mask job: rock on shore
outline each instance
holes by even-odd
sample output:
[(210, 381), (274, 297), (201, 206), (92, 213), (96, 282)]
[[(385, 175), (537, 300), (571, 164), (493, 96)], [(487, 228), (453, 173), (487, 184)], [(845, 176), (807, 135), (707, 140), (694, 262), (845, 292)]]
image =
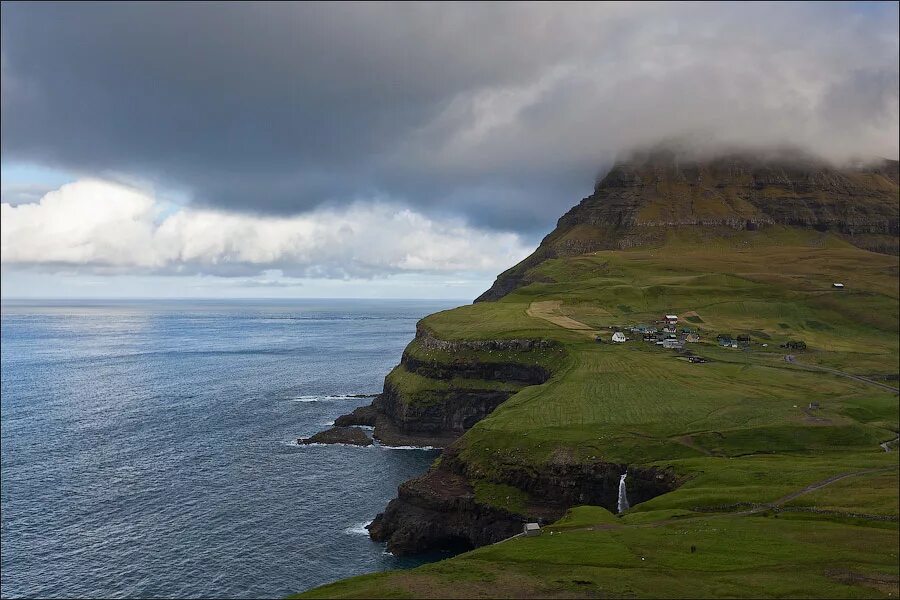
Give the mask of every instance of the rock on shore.
[(336, 426), (324, 431), (318, 433), (308, 438), (298, 438), (297, 442), (302, 445), (317, 444), (347, 444), (361, 446), (373, 445), (373, 441), (364, 430), (359, 427)]

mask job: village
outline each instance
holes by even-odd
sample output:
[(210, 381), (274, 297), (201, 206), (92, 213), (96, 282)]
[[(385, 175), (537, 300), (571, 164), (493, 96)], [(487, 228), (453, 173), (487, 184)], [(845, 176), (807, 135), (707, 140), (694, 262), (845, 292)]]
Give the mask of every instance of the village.
[[(610, 327), (613, 333), (609, 339), (611, 343), (620, 344), (639, 339), (645, 343), (652, 344), (684, 354), (688, 361), (694, 363), (708, 362), (708, 359), (696, 356), (690, 350), (686, 348), (686, 344), (700, 343), (701, 339), (699, 330), (691, 327), (683, 326), (679, 327), (679, 319), (677, 314), (665, 314), (651, 325), (643, 324)], [(751, 342), (751, 336), (744, 334), (733, 336), (729, 334), (719, 334), (716, 338), (717, 344), (726, 348), (744, 350), (749, 349)], [(594, 338), (597, 343), (606, 343), (603, 337), (598, 335)]]

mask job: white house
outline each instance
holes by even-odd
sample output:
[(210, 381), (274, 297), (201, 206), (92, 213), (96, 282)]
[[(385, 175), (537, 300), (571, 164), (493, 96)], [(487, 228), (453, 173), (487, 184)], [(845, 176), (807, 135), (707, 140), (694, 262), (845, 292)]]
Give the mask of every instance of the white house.
[(677, 315), (674, 315), (669, 314), (665, 315), (665, 322), (669, 325), (677, 325), (678, 319)]
[(612, 336), (612, 342), (621, 343), (625, 342), (626, 340), (626, 336), (621, 332), (615, 332)]

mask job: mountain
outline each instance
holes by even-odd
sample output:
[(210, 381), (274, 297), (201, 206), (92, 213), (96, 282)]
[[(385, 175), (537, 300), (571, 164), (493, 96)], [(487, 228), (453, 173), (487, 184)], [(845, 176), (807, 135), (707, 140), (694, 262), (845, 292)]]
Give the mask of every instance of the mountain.
[[(398, 495), (369, 526), (370, 536), (396, 555), (444, 550), (463, 554), (415, 569), (359, 577), (309, 591), (303, 597), (849, 597), (898, 595), (900, 452), (896, 452), (900, 419), (900, 311), (897, 160), (841, 169), (797, 152), (733, 153), (697, 159), (659, 148), (618, 164), (597, 185), (593, 194), (564, 215), (533, 255), (503, 274), (476, 303), (425, 317), (373, 404), (338, 419), (337, 426), (375, 425), (375, 436), (385, 445), (435, 445), (445, 450), (426, 473), (399, 486)], [(515, 537), (527, 521), (541, 524), (541, 535)]]
[(698, 227), (731, 230), (753, 230), (780, 225), (830, 232), (861, 248), (895, 255), (899, 253), (900, 211), (898, 204), (898, 161), (884, 159), (853, 168), (836, 168), (821, 160), (798, 152), (733, 153), (708, 159), (687, 158), (672, 150), (654, 150), (637, 154), (613, 167), (596, 186), (593, 194), (566, 213), (533, 254), (498, 277), (495, 284), (475, 301), (493, 301), (532, 281), (528, 270), (550, 258), (574, 256), (600, 250), (611, 250), (661, 244), (669, 227)]

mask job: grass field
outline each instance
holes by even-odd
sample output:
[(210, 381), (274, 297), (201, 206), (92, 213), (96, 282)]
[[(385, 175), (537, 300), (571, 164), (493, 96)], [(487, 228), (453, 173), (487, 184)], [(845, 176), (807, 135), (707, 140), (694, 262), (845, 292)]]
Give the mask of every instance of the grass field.
[[(878, 445), (900, 432), (898, 394), (852, 374), (897, 387), (900, 301), (898, 257), (866, 252), (826, 234), (774, 228), (767, 233), (739, 232), (723, 236), (694, 231), (672, 233), (658, 246), (545, 261), (531, 270), (534, 282), (498, 300), (430, 315), (422, 324), (436, 336), (447, 340), (538, 338), (559, 341), (558, 352), (483, 356), (483, 360), (523, 361), (543, 365), (554, 374), (545, 384), (524, 387), (459, 439), (460, 457), (477, 476), (477, 501), (514, 509), (529, 500), (501, 480), (505, 465), (526, 465), (536, 470), (564, 454), (567, 460), (667, 467), (679, 475), (681, 486), (616, 516), (600, 507), (577, 507), (540, 537), (515, 539), (412, 570), (364, 576), (310, 591), (304, 597), (889, 597), (898, 595), (900, 451), (887, 453)], [(619, 345), (596, 343), (569, 323), (582, 323), (608, 337), (612, 327), (650, 323), (670, 312), (701, 333), (702, 342), (688, 347), (712, 362), (694, 365), (655, 345), (634, 341)], [(744, 351), (717, 346), (718, 333), (749, 334), (753, 343)], [(421, 396), (443, 384), (421, 377), (408, 384)], [(804, 341), (808, 350), (796, 353), (778, 347), (786, 341)], [(744, 511), (787, 498), (776, 510)], [(820, 488), (806, 489), (841, 475), (848, 475)], [(455, 356), (431, 354), (432, 359), (452, 361)], [(834, 281), (846, 283), (843, 291), (831, 289)]]

